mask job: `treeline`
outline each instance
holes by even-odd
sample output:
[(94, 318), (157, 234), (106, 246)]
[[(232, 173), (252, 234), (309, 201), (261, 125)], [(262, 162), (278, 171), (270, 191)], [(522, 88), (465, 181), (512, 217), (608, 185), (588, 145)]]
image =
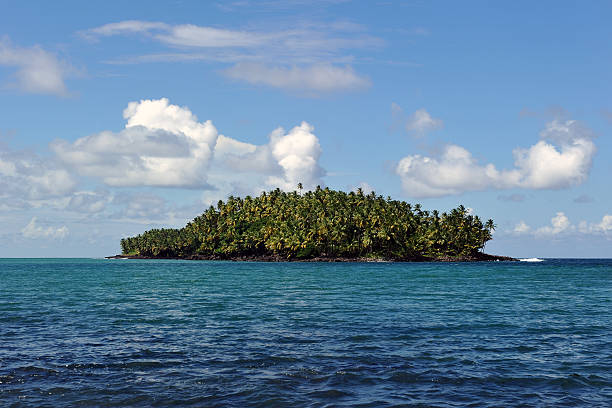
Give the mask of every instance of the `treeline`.
[(408, 203), (378, 196), (373, 192), (366, 195), (360, 190), (348, 193), (318, 187), (313, 191), (303, 193), (275, 190), (256, 197), (247, 196), (243, 199), (231, 196), (225, 202), (219, 201), (216, 208), (212, 206), (181, 229), (153, 229), (134, 237), (121, 239), (123, 255), (153, 257), (230, 259), (238, 257), (274, 256), (289, 259), (305, 259), (319, 257), (377, 257), (400, 260), (471, 256), (477, 254), (491, 238), (494, 227), (492, 219), (484, 223), (462, 206), (445, 213), (423, 210), (419, 204), (412, 205)]

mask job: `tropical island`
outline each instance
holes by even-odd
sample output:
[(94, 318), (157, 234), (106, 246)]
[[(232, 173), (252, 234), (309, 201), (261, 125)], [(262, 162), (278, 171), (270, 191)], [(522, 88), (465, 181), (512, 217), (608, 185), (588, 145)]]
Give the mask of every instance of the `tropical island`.
[(303, 193), (301, 183), (297, 191), (285, 192), (278, 189), (253, 197), (242, 198), (230, 196), (226, 202), (220, 201), (182, 228), (151, 229), (139, 235), (121, 239), (122, 254), (110, 258), (152, 258), (210, 260), (299, 261), (457, 261), (512, 260), (512, 258), (490, 255), (481, 252), (491, 237), (496, 224), (491, 220), (484, 222), (461, 205), (449, 212), (424, 211), (420, 204), (412, 205), (406, 202), (378, 196), (373, 192), (365, 195), (361, 189), (349, 193), (319, 187)]

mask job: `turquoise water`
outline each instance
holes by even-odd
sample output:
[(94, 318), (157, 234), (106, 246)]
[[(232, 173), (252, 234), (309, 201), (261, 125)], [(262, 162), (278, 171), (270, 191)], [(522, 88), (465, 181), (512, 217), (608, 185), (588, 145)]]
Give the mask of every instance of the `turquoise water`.
[(352, 406), (374, 407), (391, 406), (581, 406), (610, 407), (612, 399), (612, 260), (549, 260), (542, 262), (438, 264), (430, 263), (401, 264), (253, 263), (142, 260), (0, 259), (0, 406), (230, 406), (293, 407)]

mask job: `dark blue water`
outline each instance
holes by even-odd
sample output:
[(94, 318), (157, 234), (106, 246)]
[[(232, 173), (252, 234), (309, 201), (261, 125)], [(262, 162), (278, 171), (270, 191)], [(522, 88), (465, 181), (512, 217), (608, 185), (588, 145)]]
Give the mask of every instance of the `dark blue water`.
[(610, 407), (612, 399), (612, 260), (550, 260), (539, 263), (403, 264), (250, 263), (178, 261), (72, 260), (0, 260), (0, 406), (233, 406), (290, 407), (351, 406), (375, 407), (390, 406), (583, 406)]

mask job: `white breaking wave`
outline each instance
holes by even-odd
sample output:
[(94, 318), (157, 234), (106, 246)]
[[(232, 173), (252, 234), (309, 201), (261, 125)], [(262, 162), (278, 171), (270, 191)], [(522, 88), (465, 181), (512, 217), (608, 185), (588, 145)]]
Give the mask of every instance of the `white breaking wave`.
[(542, 262), (545, 260), (538, 258), (525, 258), (523, 259), (519, 259), (519, 261), (526, 262)]

